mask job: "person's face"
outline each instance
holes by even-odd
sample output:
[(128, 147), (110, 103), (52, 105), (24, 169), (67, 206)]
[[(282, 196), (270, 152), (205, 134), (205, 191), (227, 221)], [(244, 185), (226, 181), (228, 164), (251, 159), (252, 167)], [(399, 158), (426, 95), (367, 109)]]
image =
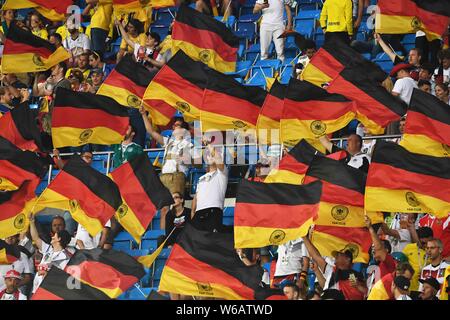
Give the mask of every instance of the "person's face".
[(68, 32), (72, 35), (73, 35), (77, 34), (78, 30), (77, 28), (70, 26), (72, 27), (68, 28)]
[(57, 218), (59, 219), (54, 219), (52, 222), (51, 228), (53, 233), (56, 234), (56, 233), (65, 229), (65, 224), (63, 220), (64, 219)]
[(450, 59), (446, 58), (442, 59), (442, 64), (444, 69), (446, 69), (450, 68)]
[(312, 48), (310, 48), (306, 50), (306, 55), (310, 60), (315, 53), (316, 53), (316, 49)]
[(10, 91), (9, 89), (5, 89), (5, 93), (2, 97), (3, 102), (7, 104), (10, 104), (11, 102), (14, 97)]
[(131, 24), (128, 24), (127, 27), (127, 31), (129, 34), (135, 36), (133, 35), (137, 35), (137, 31), (135, 27)]
[(30, 20), (30, 24), (32, 28), (36, 28), (40, 27), (40, 22), (39, 18), (35, 15), (31, 16)]
[(60, 44), (58, 42), (57, 44), (57, 40), (56, 37), (52, 36), (49, 37), (49, 42), (54, 45), (56, 46)]
[(178, 205), (182, 204), (183, 199), (181, 197), (178, 193), (174, 193), (173, 195), (172, 193), (172, 197), (174, 201), (174, 206), (178, 206)]
[(345, 255), (340, 253), (336, 256), (336, 259), (335, 264), (338, 269), (345, 270), (350, 269), (351, 265), (350, 259)]
[(95, 56), (91, 55), (89, 58), (89, 65), (93, 68), (97, 68), (97, 67), (99, 63), (97, 63), (101, 60), (95, 58)]
[(419, 64), (420, 62), (420, 56), (419, 56), (417, 51), (415, 50), (410, 50), (408, 58), (408, 62), (411, 64), (415, 66)]
[(423, 290), (420, 296), (423, 300), (427, 300), (431, 299), (435, 296), (437, 292), (436, 291), (432, 286), (427, 283), (424, 283), (423, 286)]
[(448, 95), (446, 91), (439, 86), (436, 86), (435, 89), (436, 97), (442, 100), (442, 99), (446, 98), (447, 94)]
[(51, 70), (52, 70), (51, 75), (54, 77), (58, 76), (61, 72), (62, 74), (62, 69), (59, 65), (55, 65)]
[(361, 147), (359, 139), (356, 135), (350, 135), (348, 139), (347, 150), (351, 155), (358, 153), (361, 149)]
[(17, 235), (13, 235), (15, 236), (12, 236), (5, 238), (5, 242), (10, 245), (17, 245), (19, 242), (19, 236)]
[(405, 125), (406, 121), (405, 120), (401, 120), (399, 123), (399, 130), (402, 135), (404, 132)]
[(125, 137), (125, 140), (131, 139), (134, 135), (135, 134), (131, 126), (129, 126), (126, 133), (124, 139)]
[(426, 251), (428, 256), (432, 259), (436, 259), (440, 257), (441, 255), (441, 251), (439, 247), (435, 241), (429, 241), (427, 242)]
[(103, 75), (98, 73), (94, 73), (92, 76), (92, 81), (93, 85), (97, 86), (101, 84), (103, 79)]
[(15, 278), (5, 278), (5, 284), (8, 291), (11, 292), (15, 291), (18, 287), (19, 281), (19, 279)]
[(426, 237), (428, 238), (420, 238), (419, 240), (421, 248), (426, 249), (428, 241), (432, 240), (431, 239), (431, 237)]
[(420, 89), (420, 90), (431, 94), (431, 86), (427, 84), (425, 84), (421, 86)]
[(284, 287), (283, 290), (284, 295), (285, 295), (288, 300), (297, 300), (298, 298), (297, 291), (296, 293), (292, 287)]
[(150, 35), (148, 35), (146, 39), (146, 46), (152, 48), (157, 45), (156, 40)]
[(4, 13), (4, 19), (9, 22), (13, 21), (14, 19), (14, 11), (12, 10), (6, 10)]
[(89, 165), (91, 165), (93, 160), (93, 154), (89, 152), (84, 152), (86, 153), (83, 153), (81, 157), (83, 161), (84, 161)]
[(83, 70), (86, 69), (89, 64), (89, 61), (87, 56), (82, 55), (82, 56), (79, 57), (78, 62), (78, 67)]
[(419, 71), (419, 80), (429, 80), (431, 79), (431, 75), (429, 71), (425, 69), (422, 69), (422, 67)]

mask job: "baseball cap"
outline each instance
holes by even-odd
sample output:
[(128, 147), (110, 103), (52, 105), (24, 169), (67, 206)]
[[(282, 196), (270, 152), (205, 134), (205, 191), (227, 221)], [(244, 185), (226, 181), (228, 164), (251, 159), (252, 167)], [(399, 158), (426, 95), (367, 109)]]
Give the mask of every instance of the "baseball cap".
[(403, 276), (398, 276), (394, 279), (394, 283), (396, 286), (397, 287), (402, 290), (409, 290), (410, 284), (410, 280)]
[(352, 261), (353, 259), (353, 252), (352, 254), (351, 250), (344, 250), (346, 251), (342, 250), (338, 251), (334, 250), (336, 251), (332, 251), (332, 255), (335, 259), (336, 258), (338, 254), (342, 254), (346, 256)]
[(8, 278), (15, 278), (20, 280), (22, 279), (21, 274), (17, 271), (13, 269), (12, 269), (7, 272), (6, 273), (4, 277), (5, 279)]
[(391, 254), (392, 258), (398, 262), (408, 262), (408, 258), (407, 257), (404, 253), (400, 252), (394, 252), (392, 253)]
[(435, 290), (439, 291), (441, 287), (440, 283), (434, 278), (432, 277), (428, 277), (430, 278), (423, 279), (419, 279), (419, 283), (420, 282), (423, 284), (428, 284), (434, 288)]

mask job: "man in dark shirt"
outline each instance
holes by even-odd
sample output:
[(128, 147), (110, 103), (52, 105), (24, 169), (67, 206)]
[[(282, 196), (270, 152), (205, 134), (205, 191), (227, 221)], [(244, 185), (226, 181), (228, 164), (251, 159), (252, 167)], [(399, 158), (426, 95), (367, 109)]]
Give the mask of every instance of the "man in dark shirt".
[(190, 222), (191, 218), (191, 210), (184, 207), (184, 201), (183, 197), (180, 192), (176, 192), (172, 194), (174, 202), (173, 208), (169, 211), (165, 217), (162, 217), (161, 224), (161, 228), (165, 229), (165, 233), (168, 238), (165, 246), (171, 246), (176, 243), (176, 240), (182, 231), (186, 224)]

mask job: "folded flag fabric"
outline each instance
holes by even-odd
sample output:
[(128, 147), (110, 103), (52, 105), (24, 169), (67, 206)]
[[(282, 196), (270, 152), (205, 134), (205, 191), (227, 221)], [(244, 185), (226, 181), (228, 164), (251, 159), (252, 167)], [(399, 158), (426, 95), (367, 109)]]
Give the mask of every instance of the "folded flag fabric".
[(20, 251), (18, 247), (13, 245), (7, 244), (4, 240), (0, 239), (0, 265), (8, 265), (12, 264), (19, 259), (20, 259)]
[(437, 157), (450, 157), (450, 110), (449, 105), (443, 102), (436, 97), (429, 94), (418, 89), (414, 89), (411, 99), (404, 131), (400, 144), (402, 146), (410, 152)]
[(368, 175), (365, 193), (365, 210), (391, 212), (424, 213), (430, 213), (440, 218), (447, 217), (450, 207), (450, 166), (450, 157), (436, 157), (423, 155), (410, 152), (403, 147), (391, 142), (378, 141), (375, 146)]
[(68, 210), (73, 218), (79, 223), (93, 236), (102, 231), (103, 227), (112, 216), (116, 213), (125, 210), (122, 201), (119, 189), (115, 183), (109, 178), (91, 167), (78, 156), (72, 156), (59, 173), (43, 192), (34, 205), (33, 212), (38, 212), (47, 207)]
[(55, 65), (68, 59), (71, 57), (68, 51), (65, 50), (62, 46), (57, 49), (49, 42), (36, 36), (28, 31), (20, 28), (13, 24), (12, 23), (6, 35), (6, 40), (4, 45), (2, 61), (2, 73), (21, 73), (46, 71)]
[(231, 30), (227, 28), (225, 24), (208, 15), (202, 13), (183, 4), (178, 10), (172, 32), (173, 50), (183, 49), (192, 59), (199, 61), (220, 72), (234, 72), (236, 68), (237, 53), (239, 46), (239, 38), (235, 36)]
[(306, 185), (299, 185), (276, 183), (265, 183), (243, 180), (239, 186), (236, 201), (234, 222), (235, 244), (235, 248), (257, 248), (269, 245), (279, 245), (306, 235), (313, 222), (317, 217), (318, 212), (322, 186), (322, 182), (316, 182)]
[(428, 41), (441, 38), (447, 29), (449, 23), (450, 11), (450, 1), (446, 0), (401, 0), (395, 1), (383, 0), (379, 0), (377, 4), (379, 10), (377, 11), (375, 27), (377, 32), (383, 34), (399, 34), (414, 33), (420, 30), (425, 32)]
[(104, 293), (102, 291), (84, 283), (75, 278), (68, 273), (56, 267), (52, 267), (49, 271), (36, 291), (31, 298), (31, 300), (109, 300), (110, 298)]
[(36, 196), (34, 192), (40, 180), (37, 178), (29, 181), (25, 181), (17, 191), (13, 191), (9, 200), (5, 201), (0, 204), (0, 238), (3, 239), (17, 234), (26, 231), (29, 225), (28, 213), (36, 200)]
[(129, 289), (133, 285), (141, 279), (145, 274), (144, 268), (137, 260), (123, 252), (112, 250), (105, 250), (97, 248), (90, 250), (78, 250), (71, 258), (65, 269), (66, 272), (83, 283), (102, 292), (111, 299), (116, 298)]
[(173, 204), (173, 199), (169, 190), (162, 184), (149, 159), (146, 154), (143, 154), (123, 164), (111, 173), (111, 178), (117, 184), (123, 200), (123, 204), (120, 209), (115, 215), (117, 220), (132, 236), (139, 243), (142, 235), (147, 229), (156, 212), (166, 206)]
[(286, 141), (288, 145), (294, 145), (303, 138), (314, 139), (323, 135), (335, 132), (346, 126), (349, 122), (355, 118), (356, 107), (354, 102), (339, 94), (330, 94), (325, 90), (314, 85), (306, 81), (301, 81), (291, 77), (286, 93), (283, 111), (280, 123), (282, 142)]
[(0, 136), (0, 192), (5, 191), (12, 191), (16, 190), (26, 181), (28, 181), (42, 178), (46, 172), (48, 166), (45, 161), (34, 153), (29, 151), (23, 151), (17, 148), (8, 141)]
[(10, 143), (23, 150), (37, 151), (39, 149), (43, 150), (41, 139), (34, 112), (30, 109), (28, 103), (22, 103), (0, 118), (0, 136), (10, 142)]
[(232, 233), (209, 232), (195, 229), (192, 225), (188, 224), (184, 229), (173, 248), (163, 270), (158, 290), (167, 292), (232, 300), (255, 299), (256, 293), (259, 289), (263, 270), (259, 265), (247, 266), (240, 260), (236, 252)]
[(56, 91), (56, 94), (52, 118), (52, 138), (54, 147), (59, 148), (69, 146), (79, 146), (91, 143), (107, 145), (118, 144), (122, 142), (129, 125), (129, 116), (126, 107), (119, 104), (110, 97), (88, 93), (81, 92), (77, 92), (59, 87)]

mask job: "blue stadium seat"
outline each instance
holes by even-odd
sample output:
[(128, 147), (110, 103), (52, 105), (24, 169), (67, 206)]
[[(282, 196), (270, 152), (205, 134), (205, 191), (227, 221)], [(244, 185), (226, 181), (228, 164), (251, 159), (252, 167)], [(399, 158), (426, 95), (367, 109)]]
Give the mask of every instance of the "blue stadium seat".
[(240, 30), (239, 27), (239, 23), (238, 25), (238, 29), (233, 33), (238, 37), (244, 39), (247, 41), (253, 41), (256, 35), (256, 30), (255, 32), (254, 28), (247, 29), (246, 26), (243, 26)]
[(392, 61), (388, 60), (390, 61), (379, 61), (375, 62), (381, 67), (381, 69), (387, 73), (388, 73), (392, 70), (393, 66), (393, 65)]
[(141, 256), (150, 255), (149, 250), (145, 249), (132, 249), (128, 250), (125, 250), (124, 252), (129, 255), (133, 257), (137, 257)]
[(151, 230), (159, 230), (160, 228), (160, 219), (161, 221), (160, 217), (154, 217), (151, 223)]
[(151, 290), (151, 288), (140, 288), (132, 287), (128, 292), (128, 297), (127, 295), (128, 300), (147, 300), (147, 298)]
[(157, 259), (167, 259), (169, 257), (171, 250), (171, 248), (164, 248), (158, 256)]
[(280, 80), (279, 78), (280, 83), (284, 84), (288, 84), (292, 74), (293, 67), (292, 65), (288, 65), (281, 69), (282, 74), (281, 72), (280, 75)]
[(296, 19), (295, 22), (295, 26), (294, 30), (307, 37), (311, 38), (314, 30), (314, 26), (315, 24), (314, 20), (310, 20)]
[(259, 74), (264, 78), (271, 77), (275, 76), (274, 75), (275, 70), (271, 67), (252, 67), (251, 70), (251, 75), (249, 80), (249, 82), (251, 78), (252, 79), (256, 78), (254, 76), (258, 77), (257, 73), (261, 73)]
[(44, 191), (47, 186), (48, 185), (47, 180), (45, 177), (44, 180), (43, 178), (37, 187), (35, 191), (36, 194), (39, 195)]
[(120, 241), (118, 242), (114, 242), (112, 248), (115, 250), (119, 251), (123, 251), (130, 250), (131, 243), (127, 241)]
[(265, 87), (266, 83), (265, 77), (261, 71), (255, 71), (255, 72), (245, 84), (245, 85), (258, 86)]
[(141, 286), (147, 288), (147, 287), (151, 287), (152, 283), (152, 275), (151, 277), (152, 269), (150, 268), (146, 268), (144, 269), (146, 273), (145, 273), (144, 277), (141, 278), (140, 281)]
[(153, 239), (146, 239), (141, 241), (141, 249), (149, 250), (151, 252), (155, 251), (157, 248), (157, 240)]
[(240, 24), (241, 23), (246, 23), (252, 22), (250, 23), (255, 23), (260, 19), (261, 15), (262, 14), (249, 14), (245, 15), (241, 15), (238, 20)]
[(239, 77), (238, 78), (234, 78), (236, 81), (242, 84), (243, 83), (243, 79)]
[(402, 40), (401, 42), (404, 44), (415, 44), (415, 40), (416, 36), (415, 33), (411, 33), (413, 34), (405, 34), (405, 35)]
[(152, 32), (155, 32), (159, 34), (161, 38), (161, 41), (168, 35), (169, 27), (170, 26), (162, 25), (153, 24), (150, 28), (151, 33)]
[(271, 67), (275, 70), (279, 69), (280, 65), (281, 65), (281, 61), (277, 59), (267, 59), (263, 60), (260, 60), (256, 62), (254, 66), (257, 67)]
[(391, 61), (389, 57), (386, 53), (382, 52), (378, 54), (377, 55), (377, 56), (372, 60), (376, 62), (383, 61)]
[(234, 225), (234, 217), (223, 217), (223, 223), (224, 225), (228, 225), (229, 226)]
[(137, 244), (130, 234), (127, 232), (121, 232), (114, 238), (113, 248), (117, 248), (117, 250), (129, 250), (135, 248), (137, 248)]
[(163, 8), (156, 11), (156, 18), (154, 22), (156, 24), (160, 25), (169, 26), (172, 22), (174, 18), (172, 17), (175, 16), (175, 10), (172, 8)]
[(162, 273), (166, 262), (166, 260), (161, 259), (157, 259), (154, 264), (153, 280), (160, 280), (161, 278)]
[(123, 292), (120, 296), (115, 299), (119, 300), (128, 300), (128, 291), (124, 291), (126, 292)]
[(226, 217), (234, 217), (234, 209), (236, 208), (232, 207), (227, 207), (225, 208), (224, 208), (223, 212), (223, 216)]
[(295, 18), (296, 19), (319, 19), (321, 11), (322, 10), (300, 10)]
[(227, 21), (223, 21), (223, 16), (215, 16), (214, 18), (219, 21), (225, 23), (225, 24), (228, 28), (233, 29), (235, 28), (236, 20), (237, 22), (236, 17), (231, 15), (231, 16), (228, 17)]

